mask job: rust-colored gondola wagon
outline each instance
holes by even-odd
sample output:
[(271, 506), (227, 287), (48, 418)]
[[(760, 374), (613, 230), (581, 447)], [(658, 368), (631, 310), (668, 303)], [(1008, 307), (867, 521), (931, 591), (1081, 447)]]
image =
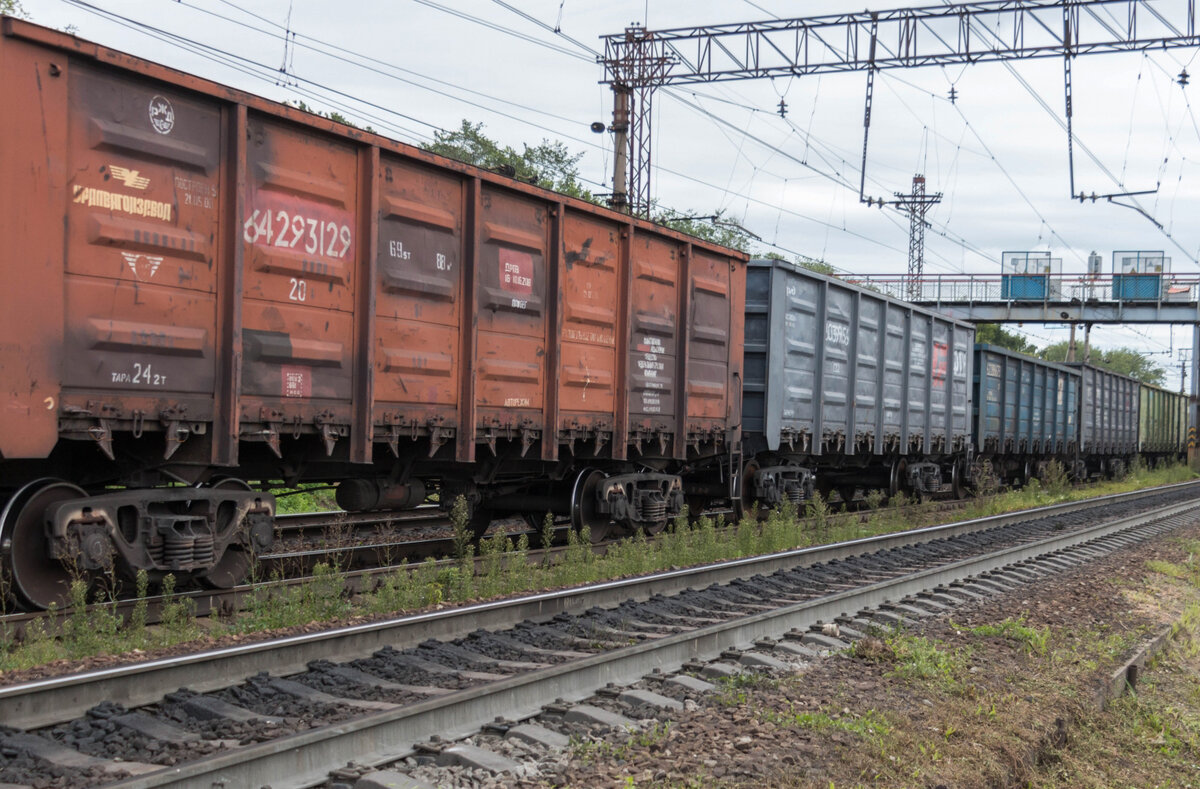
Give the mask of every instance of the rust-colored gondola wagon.
[(465, 495), (481, 525), (495, 512), (558, 513), (594, 530), (660, 528), (684, 503), (684, 476), (708, 497), (728, 495), (738, 461), (745, 256), (588, 203), (519, 182), (25, 22), (4, 18), (0, 41), (0, 235), (4, 240), (0, 278), (0, 469), (6, 566), (25, 605), (41, 606), (61, 597), (71, 569), (186, 573), (223, 586), (238, 580), (252, 552), (270, 545), (273, 498), (245, 483), (337, 481), (342, 506), (358, 509), (402, 507)]

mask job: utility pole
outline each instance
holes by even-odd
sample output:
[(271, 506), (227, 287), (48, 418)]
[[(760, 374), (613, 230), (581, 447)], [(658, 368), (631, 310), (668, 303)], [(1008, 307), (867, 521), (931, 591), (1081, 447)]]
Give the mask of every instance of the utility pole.
[(1066, 362), (1071, 363), (1076, 360), (1076, 330), (1077, 324), (1073, 321), (1070, 325), (1070, 335), (1066, 358)]
[(911, 194), (894, 193), (897, 199), (893, 203), (897, 208), (908, 211), (910, 221), (910, 229), (906, 289), (909, 300), (917, 300), (920, 295), (924, 264), (924, 246), (926, 222), (925, 215), (930, 207), (940, 202), (943, 196), (941, 192), (930, 195), (926, 195), (926, 182), (923, 174), (917, 174), (913, 177)]
[(649, 217), (651, 198), (651, 129), (653, 89), (662, 82), (666, 73), (678, 61), (653, 34), (637, 24), (626, 28), (619, 56), (605, 61), (614, 95), (613, 124), (615, 146), (612, 206), (637, 216)]

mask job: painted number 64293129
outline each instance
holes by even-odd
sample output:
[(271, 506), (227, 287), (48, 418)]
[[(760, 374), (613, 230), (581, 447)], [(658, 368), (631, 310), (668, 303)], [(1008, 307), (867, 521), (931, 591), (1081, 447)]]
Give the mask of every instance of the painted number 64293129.
[(301, 249), (308, 254), (340, 259), (344, 259), (352, 246), (352, 232), (348, 225), (318, 218), (312, 218), (282, 210), (257, 209), (245, 220), (243, 237), (246, 243), (288, 249)]

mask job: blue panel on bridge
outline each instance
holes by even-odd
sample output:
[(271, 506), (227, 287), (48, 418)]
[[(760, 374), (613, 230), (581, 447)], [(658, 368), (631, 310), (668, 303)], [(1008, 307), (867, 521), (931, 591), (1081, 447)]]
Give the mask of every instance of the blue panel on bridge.
[(1005, 300), (1038, 301), (1044, 301), (1047, 297), (1048, 279), (1047, 275), (1030, 275), (1013, 274), (1001, 276), (1001, 298)]
[(1157, 301), (1161, 296), (1162, 284), (1162, 275), (1156, 274), (1115, 274), (1113, 278), (1113, 296), (1119, 300), (1130, 300)]

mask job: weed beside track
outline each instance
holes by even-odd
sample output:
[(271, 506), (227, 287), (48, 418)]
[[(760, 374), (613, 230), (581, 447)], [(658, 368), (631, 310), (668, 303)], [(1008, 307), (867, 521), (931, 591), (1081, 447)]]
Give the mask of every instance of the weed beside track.
[[(0, 629), (0, 682), (12, 681), (38, 667), (105, 656), (172, 654), (284, 633), (292, 629), (332, 626), (465, 602), (583, 584), (902, 531), (947, 521), (944, 503), (913, 504), (898, 496), (884, 507), (881, 495), (868, 493), (865, 511), (835, 514), (821, 499), (810, 503), (803, 514), (786, 505), (760, 522), (749, 518), (727, 524), (722, 516), (678, 517), (665, 533), (649, 540), (641, 534), (606, 546), (602, 555), (593, 550), (586, 534), (569, 533), (566, 549), (555, 554), (530, 552), (527, 534), (514, 537), (496, 529), (478, 545), (481, 562), (475, 563), (475, 546), (465, 537), (456, 541), (454, 562), (399, 563), (370, 589), (354, 595), (347, 593), (346, 573), (334, 563), (318, 564), (310, 580), (291, 586), (269, 586), (258, 591), (243, 610), (229, 615), (197, 619), (188, 599), (173, 596), (169, 588), (162, 623), (147, 626), (144, 609), (136, 606), (128, 617), (104, 606), (85, 607), (87, 589), (78, 583), (73, 590), (73, 609), (58, 633), (43, 622), (30, 623), (22, 640)], [(1189, 480), (1195, 476), (1188, 468), (1178, 466), (1152, 471), (1137, 468), (1124, 480), (1075, 489), (1060, 483), (1044, 486), (1034, 480), (1024, 488), (969, 502), (953, 512), (956, 519), (970, 519)], [(451, 515), (457, 531), (464, 535), (467, 528), (464, 510)]]

